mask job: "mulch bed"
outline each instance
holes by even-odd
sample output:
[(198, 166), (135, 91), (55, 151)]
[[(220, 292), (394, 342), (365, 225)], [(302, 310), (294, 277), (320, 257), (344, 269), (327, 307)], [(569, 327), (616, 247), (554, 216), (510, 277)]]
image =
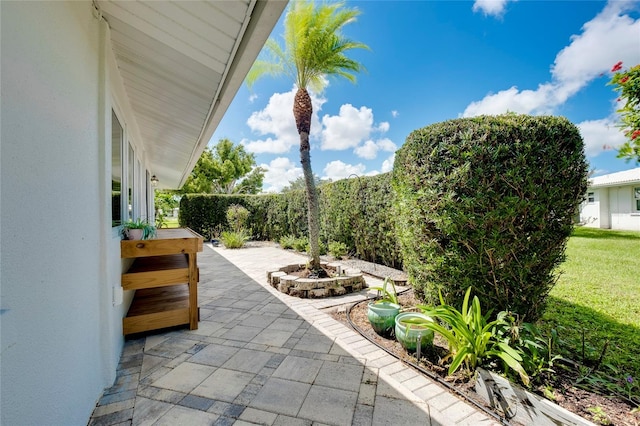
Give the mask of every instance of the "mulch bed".
[[(532, 391), (546, 397), (551, 393), (554, 402), (565, 409), (593, 422), (601, 425), (640, 426), (640, 412), (632, 413), (633, 407), (623, 400), (613, 397), (605, 396), (576, 387), (577, 373), (573, 370), (562, 368), (558, 368), (554, 377), (554, 382), (549, 384), (545, 396), (545, 388), (541, 387)], [(473, 382), (468, 374), (458, 373), (452, 376), (447, 376), (447, 365), (441, 362), (447, 352), (447, 344), (441, 337), (436, 334), (433, 348), (421, 358), (419, 363), (413, 354), (409, 354), (395, 339), (382, 337), (372, 329), (367, 317), (367, 303), (361, 303), (354, 306), (350, 311), (350, 320), (360, 331), (364, 335), (381, 347), (405, 362), (412, 363), (447, 381), (455, 384), (457, 389), (462, 391), (477, 402), (482, 403), (473, 390)], [(414, 306), (419, 303), (413, 296), (412, 290), (399, 295), (400, 304), (404, 307)], [(350, 326), (345, 312), (334, 312), (334, 318)]]

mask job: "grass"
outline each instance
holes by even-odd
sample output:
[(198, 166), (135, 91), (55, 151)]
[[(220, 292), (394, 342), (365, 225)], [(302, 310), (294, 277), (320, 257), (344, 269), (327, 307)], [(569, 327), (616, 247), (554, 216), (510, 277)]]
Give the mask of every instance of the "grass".
[(550, 294), (547, 307), (539, 325), (545, 330), (556, 328), (563, 343), (561, 351), (565, 356), (588, 365), (597, 363), (606, 344), (606, 352), (601, 364), (614, 365), (620, 377), (630, 375), (636, 380), (640, 380), (640, 357), (638, 353), (640, 346), (640, 232), (618, 231), (580, 227), (575, 229), (567, 245), (567, 261), (560, 267), (561, 276)]
[(165, 223), (163, 227), (168, 228), (175, 228), (179, 227), (178, 218), (176, 217), (168, 217), (166, 218), (165, 219)]

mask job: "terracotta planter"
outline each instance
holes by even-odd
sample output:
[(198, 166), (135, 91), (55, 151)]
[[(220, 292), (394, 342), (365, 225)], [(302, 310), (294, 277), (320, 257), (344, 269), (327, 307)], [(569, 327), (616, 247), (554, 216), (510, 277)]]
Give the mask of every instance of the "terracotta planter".
[(394, 329), (394, 321), (400, 310), (400, 305), (389, 302), (370, 302), (368, 305), (368, 311), (367, 315), (372, 328), (379, 334), (383, 336), (390, 336)]
[(395, 319), (395, 331), (396, 339), (408, 352), (415, 352), (420, 341), (421, 350), (423, 351), (433, 344), (434, 335), (433, 331), (417, 324), (412, 324), (411, 321), (416, 320), (434, 321), (430, 317), (424, 314), (415, 312), (406, 312), (398, 315)]

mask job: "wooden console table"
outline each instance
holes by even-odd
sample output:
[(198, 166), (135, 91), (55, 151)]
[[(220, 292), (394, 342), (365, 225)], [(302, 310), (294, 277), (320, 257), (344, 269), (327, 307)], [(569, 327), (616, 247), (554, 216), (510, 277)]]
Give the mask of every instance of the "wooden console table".
[(123, 335), (173, 326), (187, 324), (191, 330), (198, 329), (198, 313), (197, 286), (199, 279), (197, 263), (197, 253), (203, 250), (203, 237), (188, 228), (175, 228), (173, 229), (158, 229), (156, 238), (149, 240), (121, 240), (121, 258), (136, 258), (130, 268), (122, 276), (121, 283), (124, 290), (135, 290), (134, 298), (127, 314), (123, 321)]

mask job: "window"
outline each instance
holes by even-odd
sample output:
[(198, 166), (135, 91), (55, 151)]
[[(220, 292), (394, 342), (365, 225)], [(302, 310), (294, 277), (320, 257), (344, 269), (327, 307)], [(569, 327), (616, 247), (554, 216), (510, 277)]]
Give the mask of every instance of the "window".
[(595, 203), (595, 193), (593, 192), (588, 192), (587, 196), (587, 200), (589, 204), (591, 204)]
[(151, 207), (154, 193), (150, 180), (150, 174), (148, 170), (147, 169), (145, 178), (146, 196), (146, 212), (147, 218), (151, 219), (153, 216), (153, 212)]
[(640, 211), (640, 187), (635, 187), (634, 190), (635, 207), (636, 211)]
[(122, 181), (122, 151), (124, 136), (123, 129), (115, 113), (112, 110), (112, 145), (111, 149), (112, 153), (112, 165), (111, 169), (112, 179), (112, 192), (111, 196), (112, 202), (112, 227), (119, 226), (122, 222), (123, 215), (122, 208), (122, 195), (121, 191)]
[(135, 157), (134, 150), (129, 142), (128, 149), (128, 162), (127, 185), (127, 203), (128, 207), (127, 214), (127, 220), (134, 220), (134, 171)]

